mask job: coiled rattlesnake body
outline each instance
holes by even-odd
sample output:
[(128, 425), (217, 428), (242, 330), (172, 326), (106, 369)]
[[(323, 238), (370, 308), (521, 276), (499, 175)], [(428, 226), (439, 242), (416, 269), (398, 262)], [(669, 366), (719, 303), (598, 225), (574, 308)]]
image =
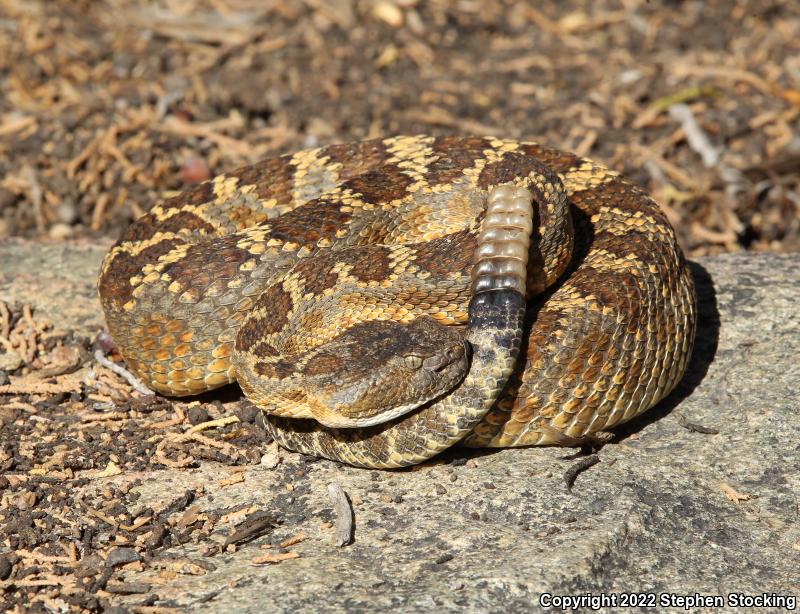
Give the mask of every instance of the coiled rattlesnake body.
[[(329, 146), (271, 159), (215, 178), (156, 206), (124, 233), (105, 259), (98, 285), (109, 328), (130, 368), (159, 393), (192, 395), (234, 381), (267, 413), (270, 432), (283, 446), (364, 466), (402, 466), (422, 460), (459, 441), (472, 446), (508, 446), (570, 443), (609, 429), (642, 413), (670, 392), (685, 371), (693, 342), (696, 315), (693, 283), (669, 222), (647, 194), (597, 163), (535, 144), (491, 138), (410, 136)], [(520, 240), (532, 230), (529, 244)]]

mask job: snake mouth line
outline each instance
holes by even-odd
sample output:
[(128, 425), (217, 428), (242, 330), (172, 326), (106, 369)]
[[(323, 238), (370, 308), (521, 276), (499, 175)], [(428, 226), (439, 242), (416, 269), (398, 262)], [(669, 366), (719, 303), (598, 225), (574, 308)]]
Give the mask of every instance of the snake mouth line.
[[(330, 414), (329, 416), (321, 415), (316, 416), (315, 420), (324, 426), (329, 428), (342, 429), (351, 429), (376, 426), (383, 424), (404, 416), (412, 411), (422, 407), (431, 401), (438, 397), (431, 398), (422, 400), (422, 402), (405, 404), (394, 408), (386, 412), (363, 418), (351, 418)], [(442, 397), (448, 394), (452, 391), (447, 391)]]
[(377, 426), (400, 418), (418, 409), (424, 408), (432, 403), (445, 398), (459, 387), (468, 373), (471, 366), (472, 346), (465, 338), (462, 342), (463, 351), (458, 356), (452, 351), (447, 352), (448, 362), (440, 361), (430, 365), (428, 376), (431, 380), (441, 376), (444, 372), (453, 371), (461, 374), (444, 390), (440, 390), (432, 385), (428, 387), (432, 392), (421, 396), (412, 402), (404, 403), (386, 410), (367, 416), (348, 416), (333, 412), (321, 405), (314, 408), (314, 419), (325, 427), (339, 429), (351, 429)]

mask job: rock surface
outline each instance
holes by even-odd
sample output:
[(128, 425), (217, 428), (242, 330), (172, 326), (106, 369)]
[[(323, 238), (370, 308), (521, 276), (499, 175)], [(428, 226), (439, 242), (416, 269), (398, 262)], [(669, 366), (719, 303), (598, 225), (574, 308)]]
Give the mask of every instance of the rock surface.
[[(208, 612), (429, 610), (522, 611), (540, 610), (540, 596), (641, 592), (683, 595), (771, 594), (800, 596), (800, 404), (797, 399), (800, 363), (800, 256), (747, 255), (711, 257), (693, 265), (699, 291), (701, 317), (696, 350), (686, 378), (669, 399), (640, 419), (623, 427), (615, 441), (598, 452), (601, 462), (578, 476), (571, 493), (566, 490), (563, 474), (576, 461), (563, 459), (571, 450), (540, 448), (482, 452), (458, 451), (415, 469), (391, 472), (356, 469), (283, 452), (266, 454), (262, 465), (248, 467), (242, 482), (222, 487), (218, 482), (231, 475), (223, 466), (206, 460), (195, 470), (162, 469), (139, 475), (140, 504), (155, 506), (200, 483), (216, 507), (251, 501), (279, 517), (282, 536), (303, 531), (308, 538), (290, 549), (301, 556), (272, 565), (255, 566), (251, 560), (265, 552), (256, 541), (212, 558), (214, 569), (202, 575), (182, 574), (159, 587), (157, 604)], [(106, 244), (75, 246), (0, 241), (0, 300), (30, 301), (59, 324), (92, 336), (103, 325), (94, 290), (94, 279)], [(354, 541), (336, 548), (333, 507), (327, 491), (331, 482), (339, 483), (354, 503)], [(189, 544), (174, 549), (176, 555), (201, 557), (197, 548)], [(717, 430), (717, 434), (698, 433), (683, 426), (693, 424)], [(109, 481), (131, 481), (124, 473)]]

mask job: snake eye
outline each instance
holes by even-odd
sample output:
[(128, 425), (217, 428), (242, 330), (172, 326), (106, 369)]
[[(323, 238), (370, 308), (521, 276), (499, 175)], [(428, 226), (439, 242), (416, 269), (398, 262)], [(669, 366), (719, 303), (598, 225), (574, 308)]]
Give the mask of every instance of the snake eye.
[(418, 369), (422, 366), (423, 362), (423, 357), (414, 354), (404, 355), (404, 365), (410, 369)]

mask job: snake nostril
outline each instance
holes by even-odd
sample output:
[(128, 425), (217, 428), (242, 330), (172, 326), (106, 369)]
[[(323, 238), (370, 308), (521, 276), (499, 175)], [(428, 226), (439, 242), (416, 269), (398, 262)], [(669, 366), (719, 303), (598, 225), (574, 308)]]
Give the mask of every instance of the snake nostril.
[(451, 347), (444, 351), (445, 352), (441, 355), (441, 359), (435, 367), (435, 371), (441, 371), (456, 362), (458, 358), (458, 351), (454, 348)]

